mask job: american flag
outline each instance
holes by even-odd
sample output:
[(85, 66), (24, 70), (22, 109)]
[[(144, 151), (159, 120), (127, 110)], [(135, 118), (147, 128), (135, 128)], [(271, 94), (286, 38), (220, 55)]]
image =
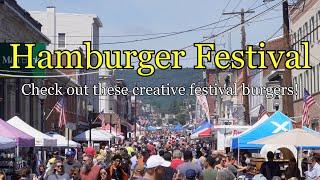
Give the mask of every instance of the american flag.
[(261, 104), (260, 106), (258, 118), (257, 120), (259, 121), (263, 116), (268, 114), (264, 106)]
[(99, 114), (96, 119), (100, 119), (101, 121), (101, 127), (104, 128), (106, 126), (105, 121), (105, 119), (104, 114), (103, 109)]
[(64, 101), (62, 97), (55, 105), (54, 108), (56, 111), (60, 113), (59, 118), (59, 128), (61, 128), (66, 125), (65, 111), (64, 108)]
[(139, 118), (139, 122), (141, 126), (146, 126), (148, 123), (148, 121), (145, 117), (141, 116)]
[(314, 99), (306, 89), (304, 89), (304, 97), (303, 110), (302, 121), (302, 125), (304, 124), (309, 125), (310, 123), (309, 116), (308, 118), (309, 109), (312, 105), (316, 103), (316, 101)]

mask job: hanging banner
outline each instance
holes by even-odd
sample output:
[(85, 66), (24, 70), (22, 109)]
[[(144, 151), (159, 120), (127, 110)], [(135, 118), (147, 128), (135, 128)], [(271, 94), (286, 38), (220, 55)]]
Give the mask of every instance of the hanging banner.
[(202, 95), (197, 95), (197, 100), (202, 108), (203, 111), (206, 115), (207, 120), (210, 122), (210, 117), (208, 104), (206, 96)]

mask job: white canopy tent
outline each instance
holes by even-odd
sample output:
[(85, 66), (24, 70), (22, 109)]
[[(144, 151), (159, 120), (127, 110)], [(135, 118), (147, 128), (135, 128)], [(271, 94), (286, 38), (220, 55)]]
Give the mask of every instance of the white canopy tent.
[(35, 138), (35, 146), (38, 147), (55, 147), (57, 144), (57, 140), (39, 131), (26, 123), (18, 117), (16, 115), (6, 122), (23, 132)]
[(318, 134), (310, 132), (306, 130), (302, 129), (293, 129), (286, 132), (276, 134), (269, 136), (253, 141), (249, 142), (249, 144), (264, 144), (283, 145), (292, 145), (296, 147), (319, 147), (320, 145), (320, 137)]
[[(106, 131), (101, 129), (96, 128), (92, 128), (94, 129), (91, 129), (91, 140), (94, 141), (110, 141), (114, 136)], [(90, 130), (88, 130), (74, 137), (74, 140), (79, 141), (89, 141), (89, 136)]]
[[(66, 137), (59, 134), (55, 132), (47, 132), (49, 133), (45, 133), (49, 136), (57, 140), (57, 147), (68, 147), (68, 141)], [(70, 140), (69, 141), (69, 147), (71, 147), (75, 148), (80, 146), (80, 144), (74, 141)]]

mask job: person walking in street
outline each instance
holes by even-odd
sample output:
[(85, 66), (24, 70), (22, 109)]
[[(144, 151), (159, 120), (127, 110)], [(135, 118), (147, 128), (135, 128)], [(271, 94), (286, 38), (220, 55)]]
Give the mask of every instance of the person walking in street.
[(236, 179), (236, 175), (235, 177), (232, 172), (227, 169), (222, 169), (218, 171), (217, 175), (216, 180), (232, 180)]
[(68, 180), (70, 179), (69, 174), (65, 173), (64, 170), (63, 163), (61, 162), (63, 161), (57, 160), (54, 165), (53, 168), (54, 166), (54, 171), (49, 175), (47, 180)]
[(268, 161), (263, 163), (261, 166), (260, 172), (263, 176), (267, 178), (267, 180), (271, 180), (275, 177), (279, 177), (281, 176), (280, 167), (278, 163), (276, 162), (274, 162), (274, 153), (270, 151), (267, 153), (267, 157)]
[(107, 180), (107, 170), (103, 168), (101, 168), (99, 173), (99, 177), (98, 180)]
[(70, 175), (69, 175), (72, 180), (80, 180), (81, 179), (80, 172), (80, 168), (77, 167), (77, 166), (73, 166), (75, 167), (72, 167), (70, 171)]
[(296, 162), (295, 158), (294, 157), (289, 160), (289, 164), (285, 171), (285, 178), (288, 179), (295, 177), (296, 178), (301, 179), (300, 171)]
[(69, 175), (71, 170), (74, 167), (82, 168), (81, 167), (80, 161), (79, 163), (76, 159), (75, 161), (75, 157), (76, 153), (74, 151), (68, 150), (65, 155), (66, 157), (66, 159), (64, 163), (63, 162), (64, 168), (64, 172), (68, 173)]
[(226, 157), (222, 157), (218, 158), (218, 163), (220, 163), (216, 165), (215, 168), (217, 171), (223, 170), (223, 169), (227, 168), (227, 163), (226, 165), (227, 162)]
[(182, 153), (181, 151), (177, 149), (178, 150), (174, 150), (173, 153), (173, 158), (171, 162), (171, 167), (175, 169), (181, 164), (185, 162), (182, 160)]
[(46, 168), (44, 164), (40, 164), (38, 167), (37, 176), (38, 180), (44, 180), (45, 172), (46, 172)]
[[(165, 167), (165, 176), (161, 179), (164, 180), (172, 180), (173, 176), (176, 172), (176, 170), (170, 166), (171, 167)], [(166, 161), (171, 162), (171, 160), (172, 156), (170, 152), (165, 152), (163, 156), (163, 157)]]
[(138, 180), (143, 178), (144, 174), (144, 166), (142, 165), (137, 164), (135, 168), (132, 173), (132, 178), (131, 176), (130, 180)]
[(112, 163), (110, 167), (107, 170), (108, 179), (121, 180), (128, 180), (129, 176), (128, 175), (123, 169), (121, 166), (122, 158), (120, 155), (114, 155), (112, 159)]
[(183, 163), (176, 168), (184, 177), (187, 177), (187, 173), (188, 175), (195, 174), (196, 178), (202, 179), (203, 177), (202, 172), (202, 168), (197, 164), (192, 162), (193, 156), (192, 151), (186, 150), (184, 153), (183, 158), (184, 156), (184, 163)]
[(320, 178), (320, 166), (318, 162), (316, 157), (312, 157), (311, 159), (310, 170), (305, 172), (306, 180), (319, 180)]
[(203, 172), (203, 179), (206, 180), (216, 180), (217, 172), (218, 171), (214, 169), (214, 167), (216, 162), (214, 158), (210, 156), (208, 156), (206, 160), (205, 166), (205, 170)]
[(93, 156), (92, 156), (87, 153), (83, 158), (83, 162), (80, 173), (81, 177), (82, 180), (96, 180), (98, 178), (101, 167), (97, 165), (94, 165), (93, 160)]
[(143, 178), (143, 180), (158, 180), (163, 176), (165, 175), (165, 167), (170, 167), (171, 163), (169, 161), (165, 161), (161, 156), (157, 155), (151, 155), (146, 162), (146, 170), (145, 174)]

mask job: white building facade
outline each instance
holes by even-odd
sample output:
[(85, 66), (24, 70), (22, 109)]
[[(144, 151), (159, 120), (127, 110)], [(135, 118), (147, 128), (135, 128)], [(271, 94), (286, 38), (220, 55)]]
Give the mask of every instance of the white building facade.
[[(34, 11), (30, 12), (31, 16), (41, 23), (43, 26), (42, 31), (51, 41), (47, 49), (51, 51), (61, 49), (74, 50), (85, 49), (83, 45), (83, 41), (92, 41), (92, 49), (99, 50), (99, 31), (102, 26), (102, 24), (98, 16), (91, 14), (60, 13), (57, 13), (55, 7), (48, 7), (46, 11)], [(89, 87), (89, 93), (92, 94), (92, 86), (99, 83), (99, 71), (96, 73), (86, 75), (85, 82)], [(91, 96), (87, 99), (89, 103), (93, 104), (94, 112), (99, 112), (99, 96)], [(95, 64), (97, 61), (95, 56), (91, 56), (91, 63)], [(80, 71), (78, 73), (91, 72), (89, 71)], [(78, 77), (73, 78), (78, 82)]]

